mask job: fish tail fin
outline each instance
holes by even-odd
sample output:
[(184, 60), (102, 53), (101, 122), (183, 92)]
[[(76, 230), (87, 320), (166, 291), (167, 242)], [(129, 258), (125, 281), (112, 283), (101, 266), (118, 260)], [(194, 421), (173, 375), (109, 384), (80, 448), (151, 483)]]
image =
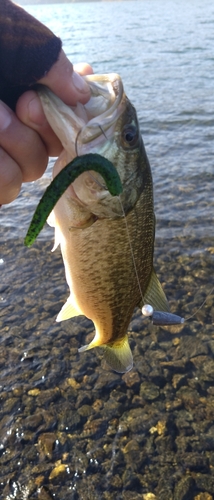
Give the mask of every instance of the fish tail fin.
[(105, 352), (104, 353), (104, 358), (114, 371), (124, 373), (131, 370), (133, 366), (133, 358), (131, 350), (129, 344), (128, 337), (127, 335), (122, 338), (119, 343), (118, 341), (111, 345), (104, 345)]
[(133, 359), (131, 350), (129, 344), (127, 335), (121, 339), (110, 345), (106, 344), (107, 345), (101, 345), (100, 342), (95, 339), (89, 344), (83, 346), (78, 349), (79, 352), (84, 352), (95, 347), (104, 347), (104, 358), (113, 370), (120, 373), (124, 373), (131, 370), (133, 366)]

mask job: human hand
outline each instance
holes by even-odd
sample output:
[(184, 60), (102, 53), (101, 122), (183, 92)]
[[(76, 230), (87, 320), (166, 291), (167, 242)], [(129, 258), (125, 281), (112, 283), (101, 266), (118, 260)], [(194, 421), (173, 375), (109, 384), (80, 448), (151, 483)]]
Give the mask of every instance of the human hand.
[[(33, 181), (42, 176), (47, 166), (49, 156), (58, 156), (62, 149), (62, 145), (52, 130), (46, 119), (42, 109), (41, 103), (35, 91), (27, 91), (19, 98), (16, 108), (16, 114), (4, 103), (0, 101), (0, 204), (6, 204), (11, 202), (18, 196), (22, 183)], [(88, 64), (76, 65), (74, 73), (73, 66), (61, 50), (58, 61), (54, 64), (48, 73), (38, 83), (46, 85), (68, 105), (75, 105), (78, 101), (84, 104), (90, 99), (90, 91), (88, 86), (80, 75), (92, 74), (92, 69)]]

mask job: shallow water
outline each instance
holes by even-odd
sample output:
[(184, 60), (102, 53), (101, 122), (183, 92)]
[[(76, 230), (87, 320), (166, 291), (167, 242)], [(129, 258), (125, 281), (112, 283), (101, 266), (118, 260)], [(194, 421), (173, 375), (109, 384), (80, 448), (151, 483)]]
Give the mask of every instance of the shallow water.
[[(51, 253), (53, 231), (46, 226), (32, 249), (23, 247), (23, 239), (35, 207), (50, 178), (52, 163), (43, 178), (36, 183), (25, 186), (17, 202), (1, 209), (0, 288), (1, 364), (0, 399), (0, 499), (101, 499), (210, 499), (214, 498), (214, 373), (213, 292), (208, 296), (213, 284), (214, 239), (213, 234), (213, 156), (214, 152), (213, 107), (213, 43), (214, 7), (209, 0), (173, 3), (169, 0), (146, 1), (32, 6), (28, 9), (61, 36), (73, 62), (88, 60), (94, 67), (95, 72), (118, 72), (122, 76), (127, 94), (137, 109), (143, 136), (153, 173), (157, 226), (154, 264), (170, 303), (171, 310), (186, 318), (196, 311), (196, 316), (172, 331), (154, 327), (143, 320), (137, 309), (129, 329), (134, 358), (134, 370), (122, 376), (114, 373), (104, 364), (100, 350), (78, 354), (78, 348), (92, 335), (93, 325), (83, 317), (59, 324), (55, 323), (56, 316), (68, 294), (60, 252)], [(112, 30), (104, 36), (104, 29), (110, 22)], [(207, 296), (207, 301), (201, 309), (197, 310)]]

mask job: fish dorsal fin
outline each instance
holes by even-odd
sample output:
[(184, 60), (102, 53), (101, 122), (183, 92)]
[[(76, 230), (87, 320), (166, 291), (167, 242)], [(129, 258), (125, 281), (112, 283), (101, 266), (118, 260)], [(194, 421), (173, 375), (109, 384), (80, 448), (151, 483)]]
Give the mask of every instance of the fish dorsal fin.
[(57, 322), (60, 322), (71, 318), (77, 316), (81, 314), (75, 307), (71, 304), (70, 297), (69, 297), (66, 302), (63, 306), (58, 315), (56, 319)]
[(165, 311), (169, 311), (169, 307), (167, 299), (160, 283), (154, 270), (153, 269), (151, 276), (149, 284), (144, 295), (144, 304), (141, 305), (141, 307), (145, 304), (150, 304), (155, 309), (153, 310)]
[(133, 359), (131, 350), (129, 344), (128, 337), (127, 335), (120, 340), (116, 342), (111, 346), (107, 345), (104, 346), (105, 351), (104, 354), (104, 358), (114, 371), (121, 373), (124, 373), (131, 370), (133, 366)]

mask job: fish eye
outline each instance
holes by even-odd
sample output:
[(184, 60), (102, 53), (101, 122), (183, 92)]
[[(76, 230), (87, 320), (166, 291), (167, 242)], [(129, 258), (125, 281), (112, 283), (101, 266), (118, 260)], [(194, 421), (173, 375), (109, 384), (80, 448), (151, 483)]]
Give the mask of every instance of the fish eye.
[(138, 128), (133, 125), (129, 125), (123, 128), (122, 137), (127, 144), (132, 147), (135, 146), (138, 140)]

